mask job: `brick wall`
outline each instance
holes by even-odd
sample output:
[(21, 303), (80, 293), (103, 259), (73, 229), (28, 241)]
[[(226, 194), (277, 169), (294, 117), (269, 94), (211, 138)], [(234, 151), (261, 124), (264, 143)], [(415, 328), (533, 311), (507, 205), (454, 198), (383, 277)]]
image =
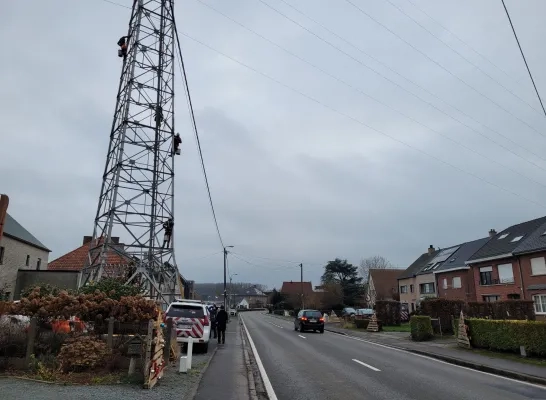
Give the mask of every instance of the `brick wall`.
[[(41, 260), (40, 270), (45, 270), (47, 267), (49, 252), (39, 249), (35, 247), (11, 238), (4, 235), (1, 241), (0, 246), (5, 248), (3, 262), (0, 266), (0, 288), (6, 288), (6, 291), (10, 292), (10, 300), (13, 299), (13, 294), (17, 277), (17, 273), (18, 269), (23, 269), (36, 270), (38, 258), (42, 259)], [(26, 265), (27, 254), (29, 257), (29, 266)]]
[[(546, 275), (532, 275), (531, 258), (546, 257), (546, 252), (541, 253), (537, 253), (530, 255), (524, 255), (520, 256), (519, 261), (521, 268), (523, 276), (523, 284), (525, 291), (525, 299), (532, 300), (532, 295), (546, 295), (546, 290), (528, 290), (529, 285), (546, 285)], [(546, 320), (546, 313), (537, 313), (537, 320)]]
[[(483, 296), (500, 296), (500, 300), (507, 300), (509, 299), (508, 295), (513, 294), (519, 294), (521, 299), (523, 299), (521, 288), (521, 282), (519, 269), (517, 259), (513, 258), (496, 260), (472, 265), (476, 294), (476, 298), (478, 302), (484, 301)], [(498, 280), (499, 276), (497, 266), (503, 264), (512, 264), (512, 269), (514, 277), (514, 283), (505, 283), (486, 285), (480, 285), (480, 267), (492, 267), (492, 280)]]
[[(476, 301), (476, 297), (474, 279), (474, 275), (472, 269), (463, 269), (459, 270), (440, 273), (436, 273), (438, 292), (439, 297), (451, 300)], [(458, 277), (461, 279), (461, 288), (453, 288), (453, 278)], [(444, 290), (443, 282), (446, 278), (448, 287)]]

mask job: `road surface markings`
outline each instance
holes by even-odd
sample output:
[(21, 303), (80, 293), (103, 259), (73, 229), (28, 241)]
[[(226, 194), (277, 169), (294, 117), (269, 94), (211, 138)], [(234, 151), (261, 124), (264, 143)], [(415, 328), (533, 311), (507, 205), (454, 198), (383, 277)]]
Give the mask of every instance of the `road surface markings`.
[(463, 369), (467, 370), (474, 373), (479, 373), (513, 382), (545, 390), (545, 387), (541, 385), (523, 381), (498, 375), (491, 373), (478, 370), (471, 368), (458, 365), (427, 356), (422, 355), (418, 354), (402, 349), (359, 338), (353, 336), (334, 333), (330, 332), (332, 334), (350, 339), (359, 341), (374, 345), (388, 349), (397, 351), (436, 362)]
[(250, 343), (251, 347), (253, 353), (260, 372), (261, 377), (267, 393), (269, 400), (278, 400), (268, 376), (266, 372), (262, 362), (255, 345), (249, 332), (244, 321), (244, 317), (241, 317), (241, 321)]
[(280, 328), (282, 329), (285, 328), (281, 326), (267, 321), (268, 323), (272, 325)]
[(306, 337), (302, 335), (297, 335), (300, 337), (304, 339), (306, 339)]
[(374, 371), (380, 372), (380, 370), (370, 365), (356, 359), (353, 359), (351, 360), (366, 367)]

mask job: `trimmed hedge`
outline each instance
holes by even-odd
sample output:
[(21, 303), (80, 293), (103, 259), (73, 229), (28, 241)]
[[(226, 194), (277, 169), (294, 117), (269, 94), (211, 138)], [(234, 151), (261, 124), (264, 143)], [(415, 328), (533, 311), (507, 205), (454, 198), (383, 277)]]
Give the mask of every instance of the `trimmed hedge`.
[(439, 298), (433, 299), (426, 299), (422, 301), (420, 305), (422, 313), (433, 318), (438, 318), (440, 321), (442, 333), (448, 333), (452, 334), (454, 333), (452, 325), (452, 317), (458, 317), (462, 308), (464, 311), (465, 302), (461, 300), (451, 300)]
[(375, 304), (375, 308), (377, 319), (382, 321), (384, 325), (389, 326), (400, 326), (401, 322), (401, 306), (399, 301), (378, 300)]
[(513, 320), (495, 320), (485, 319), (465, 318), (465, 322), (469, 325), (470, 331), (470, 339), (472, 346), (480, 348), (503, 351), (519, 352), (520, 346), (525, 346), (526, 353), (541, 356), (546, 356), (546, 322)]
[(507, 301), (487, 302), (471, 302), (467, 303), (466, 313), (469, 317), (476, 318), (488, 318), (496, 320), (536, 320), (536, 317), (534, 307), (534, 302), (529, 300), (505, 300)]
[(425, 341), (431, 339), (433, 336), (433, 332), (432, 328), (431, 319), (429, 316), (413, 316), (410, 318), (411, 336), (412, 340), (417, 341)]

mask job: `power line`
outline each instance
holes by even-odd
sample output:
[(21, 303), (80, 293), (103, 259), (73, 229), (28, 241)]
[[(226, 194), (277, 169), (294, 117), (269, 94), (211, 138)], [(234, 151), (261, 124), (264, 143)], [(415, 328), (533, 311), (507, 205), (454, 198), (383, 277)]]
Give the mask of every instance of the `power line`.
[(494, 63), (484, 55), (468, 43), (466, 42), (460, 37), (450, 30), (436, 19), (433, 17), (422, 8), (417, 5), (413, 0), (406, 0), (422, 13), (439, 26), (444, 30), (454, 37), (470, 49), (476, 54), (489, 63), (499, 71), (509, 78), (513, 80), (520, 85), (520, 80), (514, 77), (505, 71)]
[(546, 205), (521, 195), (509, 189), (505, 188), (462, 168), (448, 162), (444, 160), (399, 139), (391, 135), (373, 127), (362, 121), (350, 115), (336, 109), (312, 97), (297, 89), (290, 86), (267, 74), (256, 69), (245, 63), (234, 58), (191, 36), (186, 33), (182, 32), (182, 35), (193, 41), (226, 58), (278, 84), (283, 87), (300, 95), (305, 98), (361, 125), (366, 127), (375, 132), (416, 151), (454, 169), (469, 175), (489, 185), (506, 192), (516, 197), (523, 199), (528, 202), (536, 205), (542, 208), (546, 208)]
[[(518, 147), (528, 152), (539, 159), (546, 161), (543, 156), (527, 148), (516, 142), (509, 137), (477, 120), (467, 113), (450, 103), (444, 100), (429, 90), (395, 70), (388, 65), (341, 36), (323, 24), (309, 16), (305, 13), (284, 0), (280, 0), (286, 5), (305, 17), (309, 20), (355, 49), (394, 73), (435, 98), (436, 99), (454, 109), (464, 115), (472, 121), (486, 129), (497, 134), (507, 140), (513, 145)], [(322, 40), (368, 69), (396, 85), (408, 93), (441, 112), (450, 118), (503, 148), (533, 165), (544, 170), (544, 168), (534, 162), (515, 153), (512, 150), (501, 144), (447, 113), (428, 101), (406, 89), (366, 64), (340, 49), (300, 24), (281, 13), (285, 17), (305, 30)]]
[(544, 113), (546, 116), (546, 110), (543, 103), (532, 75), (530, 69), (523, 51), (516, 33), (515, 29), (508, 11), (504, 0), (501, 0), (505, 11), (507, 16), (515, 38), (517, 43), (524, 62), (528, 72), (530, 78)]
[[(252, 256), (244, 254), (245, 257), (254, 258), (279, 262), (297, 263), (298, 264), (302, 262), (300, 261), (295, 261), (279, 259), (268, 258), (266, 257)], [(239, 253), (230, 252), (232, 253), (230, 254), (236, 254), (240, 256), (244, 256)]]
[[(184, 85), (187, 96), (187, 100), (197, 145), (201, 164), (208, 195), (210, 205), (215, 225), (219, 240), (223, 249), (225, 248), (220, 231), (212, 198), (209, 184), (202, 152), (193, 106), (188, 82), (179, 37), (177, 29), (176, 20), (173, 20), (173, 23), (176, 39), (179, 56), (179, 65), (184, 81)], [(171, 0), (171, 8), (172, 6), (173, 0)]]
[[(471, 152), (485, 159), (503, 167), (517, 175), (521, 176), (536, 184), (546, 188), (546, 185), (533, 179), (511, 167), (507, 166), (495, 159), (483, 154), (471, 147), (450, 137), (450, 136), (430, 127), (407, 114), (395, 108), (367, 93), (361, 89), (356, 87), (319, 67), (287, 49), (274, 42), (268, 38), (247, 27), (224, 13), (205, 3), (201, 0), (197, 0), (202, 4), (250, 32), (287, 53), (288, 54), (344, 85), (371, 99), (376, 102), (429, 130), (437, 134)], [(511, 153), (527, 161), (527, 160), (505, 146), (499, 145)], [(399, 87), (401, 86), (380, 74), (387, 80)], [(449, 115), (433, 105), (431, 105), (435, 108), (449, 116)], [(546, 168), (537, 166), (545, 171)], [(410, 91), (409, 93), (413, 95)], [(477, 133), (482, 134), (476, 131)]]
[(481, 72), (494, 82), (500, 86), (506, 91), (511, 94), (525, 104), (535, 112), (541, 114), (540, 111), (535, 108), (525, 100), (508, 88), (466, 57), (450, 45), (441, 39), (422, 24), (407, 13), (401, 8), (390, 0), (383, 0), (388, 2), (391, 6), (395, 8), (409, 19), (428, 33), (438, 41), (447, 47), (479, 71)]
[[(531, 129), (540, 135), (546, 137), (545, 135), (517, 116), (489, 97), (478, 90), (438, 62), (416, 47), (408, 41), (381, 22), (376, 19), (360, 7), (350, 0), (344, 0), (358, 10), (361, 13), (392, 34), (429, 60), (442, 69), (458, 80), (466, 86), (484, 98), (487, 99), (494, 104), (499, 108), (503, 110), (508, 114), (512, 116)], [(263, 3), (263, 0), (257, 0), (259, 1)]]
[(120, 7), (126, 8), (132, 10), (132, 8), (128, 6), (122, 4), (109, 0), (101, 0), (103, 1), (107, 3), (108, 3), (119, 6)]
[(252, 266), (260, 268), (266, 268), (270, 270), (289, 269), (299, 268), (299, 265), (295, 266), (274, 266), (259, 264), (254, 263), (243, 258), (231, 252), (230, 254), (235, 258), (236, 258)]

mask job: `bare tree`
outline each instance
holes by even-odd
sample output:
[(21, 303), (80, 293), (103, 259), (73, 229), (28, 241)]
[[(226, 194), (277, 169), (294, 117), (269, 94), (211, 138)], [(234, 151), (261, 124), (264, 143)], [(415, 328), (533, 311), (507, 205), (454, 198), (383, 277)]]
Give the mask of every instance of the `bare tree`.
[(360, 271), (363, 278), (366, 283), (369, 277), (369, 269), (390, 269), (394, 267), (385, 257), (378, 255), (375, 256), (369, 257), (361, 260), (360, 265)]

